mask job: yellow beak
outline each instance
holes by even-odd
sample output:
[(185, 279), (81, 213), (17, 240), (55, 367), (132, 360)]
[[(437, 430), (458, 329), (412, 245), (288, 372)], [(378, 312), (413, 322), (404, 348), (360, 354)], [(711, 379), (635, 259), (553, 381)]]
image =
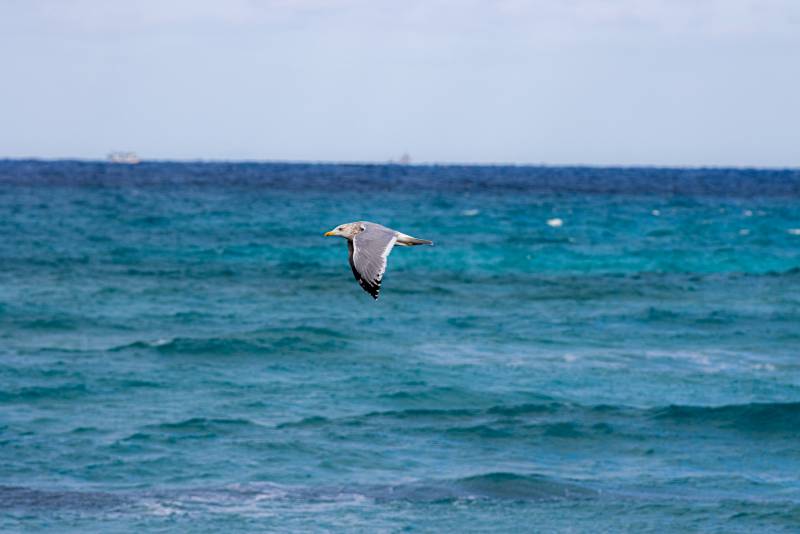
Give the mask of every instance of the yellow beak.
[(325, 233), (324, 236), (333, 236), (335, 235), (333, 231), (329, 231)]

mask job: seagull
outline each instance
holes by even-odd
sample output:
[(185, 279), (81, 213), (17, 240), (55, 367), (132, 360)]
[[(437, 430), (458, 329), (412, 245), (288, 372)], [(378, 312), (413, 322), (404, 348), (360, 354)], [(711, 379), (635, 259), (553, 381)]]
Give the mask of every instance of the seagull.
[(394, 245), (408, 246), (423, 245), (433, 245), (432, 241), (419, 239), (375, 223), (364, 221), (360, 221), (343, 224), (324, 234), (326, 236), (339, 236), (348, 239), (349, 261), (354, 276), (364, 290), (377, 300), (379, 296), (381, 281), (387, 265), (387, 258)]

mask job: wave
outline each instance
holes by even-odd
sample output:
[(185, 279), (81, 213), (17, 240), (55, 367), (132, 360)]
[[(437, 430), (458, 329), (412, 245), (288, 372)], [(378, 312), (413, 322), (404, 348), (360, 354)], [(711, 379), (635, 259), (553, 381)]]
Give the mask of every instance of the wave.
[(21, 322), (18, 327), (25, 329), (32, 330), (52, 331), (54, 330), (61, 331), (66, 331), (75, 330), (83, 326), (80, 321), (73, 317), (63, 316), (57, 316), (55, 317), (39, 318)]
[(466, 500), (476, 500), (545, 501), (587, 499), (599, 496), (599, 492), (579, 484), (555, 479), (537, 474), (524, 474), (504, 472), (490, 472), (461, 478), (419, 481), (395, 485), (380, 485), (345, 488), (338, 488), (339, 494), (355, 494), (379, 502), (402, 501), (417, 503), (448, 502)]
[(212, 418), (198, 417), (175, 421), (164, 421), (139, 427), (115, 443), (121, 446), (135, 442), (140, 444), (191, 439), (215, 440), (233, 436), (244, 439), (258, 446), (279, 440), (298, 441), (313, 440), (315, 434), (335, 432), (345, 440), (358, 440), (378, 429), (383, 433), (410, 433), (478, 443), (501, 442), (538, 443), (555, 445), (569, 441), (600, 444), (632, 440), (639, 442), (669, 433), (677, 437), (681, 434), (688, 436), (712, 432), (739, 432), (776, 437), (788, 435), (795, 436), (800, 425), (800, 403), (760, 403), (711, 407), (673, 405), (648, 409), (607, 405), (585, 406), (563, 403), (550, 403), (456, 409), (415, 409), (373, 412), (336, 418), (320, 415), (311, 415), (298, 420), (266, 424), (245, 418)]
[(174, 422), (164, 422), (142, 426), (136, 431), (114, 442), (112, 447), (119, 450), (126, 450), (133, 445), (140, 446), (155, 443), (172, 443), (186, 439), (194, 440), (199, 439), (214, 439), (232, 435), (252, 434), (262, 428), (259, 424), (247, 419), (205, 418), (198, 417)]
[(478, 497), (496, 499), (533, 500), (576, 499), (598, 496), (598, 492), (586, 487), (574, 483), (561, 481), (541, 475), (531, 474), (524, 475), (504, 472), (497, 472), (458, 479), (451, 485), (467, 493), (467, 497)]
[(265, 330), (230, 336), (206, 337), (179, 337), (149, 341), (136, 341), (111, 348), (110, 351), (117, 352), (146, 349), (165, 354), (182, 355), (232, 355), (269, 353), (279, 351), (311, 353), (329, 352), (333, 350), (347, 348), (347, 336), (335, 330), (324, 328), (298, 327), (294, 328)]
[(485, 411), (489, 414), (508, 416), (517, 416), (533, 414), (550, 413), (554, 413), (564, 406), (563, 404), (556, 402), (552, 402), (548, 403), (528, 403), (512, 406), (494, 406)]
[(0, 509), (72, 509), (77, 510), (118, 509), (120, 513), (139, 513), (139, 508), (165, 510), (178, 510), (188, 504), (195, 506), (205, 504), (212, 505), (216, 508), (254, 503), (262, 506), (271, 502), (361, 502), (365, 500), (377, 503), (397, 502), (422, 503), (440, 503), (477, 500), (496, 501), (539, 501), (584, 500), (598, 497), (600, 492), (582, 485), (537, 474), (524, 474), (504, 472), (491, 472), (452, 479), (425, 480), (395, 484), (365, 484), (297, 486), (268, 483), (237, 484), (224, 487), (163, 491), (138, 491), (112, 492), (46, 490), (15, 486), (0, 486)]
[(289, 422), (283, 423), (276, 425), (276, 429), (295, 428), (307, 428), (318, 427), (330, 423), (330, 419), (320, 416), (311, 416), (296, 422)]
[(154, 430), (171, 433), (206, 433), (223, 434), (233, 432), (245, 428), (254, 428), (259, 426), (258, 424), (246, 419), (204, 418), (192, 418), (175, 422), (160, 423), (153, 425), (148, 425), (144, 428), (150, 430)]
[(90, 392), (84, 384), (64, 384), (64, 385), (49, 387), (36, 386), (32, 387), (24, 387), (16, 390), (4, 391), (0, 391), (0, 402), (30, 402), (40, 400), (69, 400), (85, 396)]
[(43, 490), (17, 486), (0, 486), (0, 509), (61, 509), (94, 510), (100, 508), (111, 508), (122, 507), (128, 503), (128, 499), (123, 496), (106, 492), (74, 491)]
[(359, 426), (365, 424), (386, 424), (386, 420), (394, 420), (405, 428), (414, 424), (419, 424), (418, 430), (479, 438), (528, 437), (535, 434), (558, 438), (604, 438), (610, 434), (621, 434), (620, 427), (631, 428), (636, 432), (647, 432), (660, 425), (702, 425), (727, 430), (773, 433), (796, 433), (800, 425), (800, 403), (757, 403), (711, 407), (674, 405), (651, 408), (637, 408), (621, 405), (602, 405), (587, 406), (553, 401), (512, 405), (499, 405), (486, 408), (463, 408), (443, 409), (421, 408), (373, 412), (340, 418), (311, 416), (298, 421), (281, 423), (276, 427), (282, 429), (322, 427), (328, 425)]
[(134, 349), (152, 349), (162, 353), (177, 354), (208, 354), (227, 355), (239, 353), (256, 352), (264, 350), (264, 345), (256, 341), (249, 341), (232, 338), (189, 338), (179, 337), (170, 339), (163, 339), (152, 341), (139, 341), (112, 348), (111, 351), (116, 352)]
[[(130, 330), (127, 325), (111, 321), (85, 316), (55, 313), (51, 315), (44, 314), (38, 315), (25, 311), (16, 311), (2, 320), (3, 326), (40, 333), (65, 332), (72, 332), (97, 328), (112, 328), (118, 330)], [(2, 315), (2, 308), (0, 308), (0, 315)]]
[[(760, 276), (781, 277), (795, 277), (800, 276), (800, 267), (795, 267), (782, 271), (769, 271)], [(747, 276), (759, 276), (758, 274), (752, 273), (746, 273)]]
[(653, 418), (678, 424), (714, 425), (719, 427), (754, 432), (770, 432), (791, 431), (796, 432), (800, 427), (800, 402), (788, 403), (754, 403), (738, 405), (728, 405), (716, 407), (705, 407), (673, 405), (651, 411)]
[[(306, 486), (291, 486), (268, 483), (239, 485), (200, 492), (208, 499), (215, 499), (215, 502), (240, 499), (308, 501), (361, 501), (365, 499), (378, 503), (402, 501), (413, 503), (438, 503), (471, 500), (506, 501), (546, 501), (588, 499), (598, 497), (600, 492), (583, 485), (538, 474), (491, 472), (462, 477), (413, 481), (396, 484), (362, 484)], [(199, 494), (195, 493), (191, 496), (196, 499)]]

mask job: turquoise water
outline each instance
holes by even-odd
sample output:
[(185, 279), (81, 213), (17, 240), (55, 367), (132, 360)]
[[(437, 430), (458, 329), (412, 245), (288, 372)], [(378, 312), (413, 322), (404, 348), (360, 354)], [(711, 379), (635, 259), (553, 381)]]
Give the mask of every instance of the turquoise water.
[[(325, 530), (376, 531), (506, 531), (797, 532), (800, 514), (800, 171), (146, 163), (135, 167), (96, 163), (4, 161), (0, 171), (0, 530), (57, 532)], [(374, 302), (351, 277), (344, 241), (321, 235), (338, 223), (369, 219), (436, 242), (436, 247), (398, 248), (392, 253), (380, 300)]]

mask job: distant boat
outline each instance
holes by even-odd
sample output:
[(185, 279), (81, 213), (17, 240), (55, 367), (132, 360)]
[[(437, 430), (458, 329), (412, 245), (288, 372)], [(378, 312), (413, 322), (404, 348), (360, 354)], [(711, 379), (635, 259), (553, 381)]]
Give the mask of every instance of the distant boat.
[(408, 153), (404, 153), (398, 160), (391, 159), (387, 162), (390, 164), (403, 165), (410, 165), (412, 161), (411, 157)]
[(135, 152), (110, 152), (107, 158), (110, 163), (121, 164), (127, 164), (131, 165), (138, 164), (142, 161)]

